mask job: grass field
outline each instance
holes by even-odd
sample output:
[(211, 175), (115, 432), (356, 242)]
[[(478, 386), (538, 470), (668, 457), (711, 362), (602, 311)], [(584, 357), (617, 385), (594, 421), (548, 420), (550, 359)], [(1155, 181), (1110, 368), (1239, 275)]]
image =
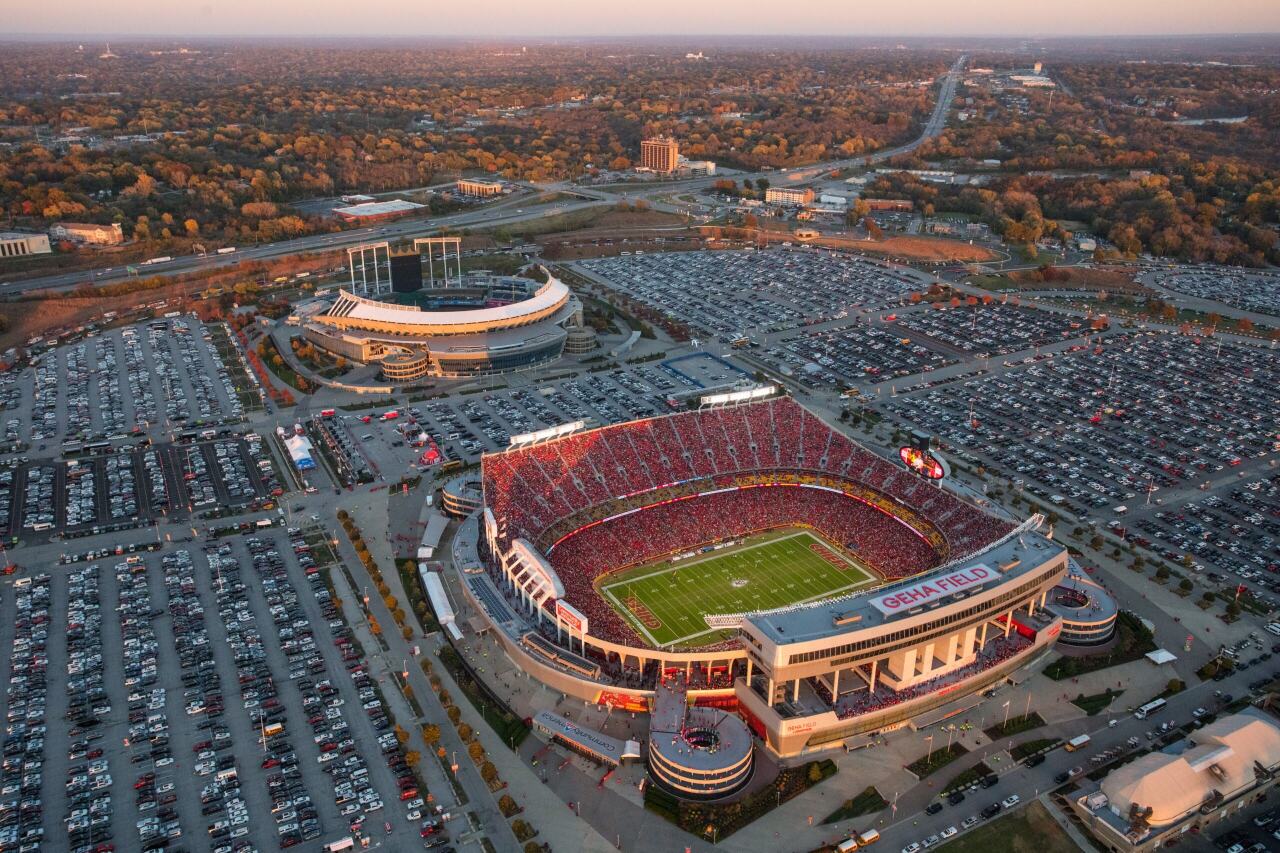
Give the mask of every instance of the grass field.
[(1041, 803), (1033, 801), (1026, 807), (1012, 814), (982, 825), (960, 836), (945, 846), (948, 853), (987, 853), (992, 850), (1004, 853), (1079, 853), (1079, 849)]
[(707, 627), (703, 615), (753, 611), (818, 600), (873, 584), (877, 580), (871, 572), (808, 531), (791, 531), (750, 538), (740, 547), (710, 553), (676, 563), (666, 561), (632, 569), (604, 579), (599, 588), (602, 594), (652, 645), (662, 647), (709, 643), (720, 633)]

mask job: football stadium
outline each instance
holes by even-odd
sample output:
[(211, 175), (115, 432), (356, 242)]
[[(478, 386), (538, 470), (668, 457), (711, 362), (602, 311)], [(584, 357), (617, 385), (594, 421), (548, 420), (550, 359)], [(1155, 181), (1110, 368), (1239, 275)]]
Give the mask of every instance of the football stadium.
[[(656, 695), (676, 678), (694, 706), (725, 709), (778, 755), (787, 756), (961, 711), (969, 696), (1027, 664), (1057, 640), (1063, 618), (1045, 603), (1067, 572), (1066, 550), (1041, 533), (1039, 516), (1017, 525), (860, 446), (792, 399), (766, 388), (704, 398), (698, 409), (590, 430), (577, 423), (514, 439), (510, 448), (482, 459), (482, 509), (467, 520), (453, 547), (469, 595), (490, 621), (507, 650), (537, 679), (571, 696), (631, 710), (652, 712)], [(680, 755), (698, 750), (682, 741)]]

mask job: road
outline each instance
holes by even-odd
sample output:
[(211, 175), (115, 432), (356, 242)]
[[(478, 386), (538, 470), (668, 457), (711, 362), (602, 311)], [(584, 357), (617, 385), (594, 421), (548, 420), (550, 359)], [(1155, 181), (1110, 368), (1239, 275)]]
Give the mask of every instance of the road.
[[(480, 225), (488, 227), (506, 225), (596, 207), (603, 207), (640, 197), (712, 186), (717, 178), (707, 177), (655, 185), (622, 185), (586, 188), (565, 182), (539, 186), (538, 190), (570, 192), (593, 199), (556, 205), (538, 205), (509, 212), (520, 199), (429, 220), (404, 220), (333, 234), (318, 234), (278, 242), (243, 247), (228, 255), (183, 256), (166, 263), (137, 268), (142, 276), (166, 275), (229, 267), (250, 260), (267, 260), (291, 255), (339, 250), (362, 243), (391, 240)], [(961, 55), (942, 79), (938, 100), (920, 135), (906, 144), (863, 156), (814, 164), (788, 172), (772, 171), (743, 175), (751, 179), (766, 178), (777, 184), (797, 183), (819, 172), (849, 168), (882, 161), (912, 151), (943, 130), (967, 56)], [(0, 294), (13, 295), (33, 290), (69, 288), (87, 283), (104, 284), (129, 279), (130, 273), (119, 266), (101, 270), (84, 270), (51, 274), (0, 284)], [(680, 212), (677, 206), (654, 201), (650, 208), (666, 212)]]

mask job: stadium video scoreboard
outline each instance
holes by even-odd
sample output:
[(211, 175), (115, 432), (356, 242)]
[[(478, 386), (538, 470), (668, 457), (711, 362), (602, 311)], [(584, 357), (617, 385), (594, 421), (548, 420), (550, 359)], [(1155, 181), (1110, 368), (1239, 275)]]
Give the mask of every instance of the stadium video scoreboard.
[(942, 458), (933, 453), (931, 446), (931, 436), (921, 431), (912, 431), (911, 443), (899, 448), (899, 457), (903, 465), (912, 472), (931, 480), (940, 480), (950, 475), (949, 467)]

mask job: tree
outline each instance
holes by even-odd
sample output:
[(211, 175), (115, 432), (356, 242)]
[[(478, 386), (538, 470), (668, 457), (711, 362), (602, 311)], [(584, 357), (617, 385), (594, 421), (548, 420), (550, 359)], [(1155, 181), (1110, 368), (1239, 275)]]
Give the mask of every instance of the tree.
[(398, 724), (395, 724), (394, 731), (397, 741), (402, 745), (408, 742), (410, 735), (403, 727)]
[(427, 724), (422, 727), (422, 736), (425, 743), (429, 746), (433, 745), (439, 742), (441, 734), (439, 726), (435, 724)]
[(486, 783), (492, 785), (498, 780), (499, 776), (497, 769), (493, 763), (489, 761), (485, 761), (480, 768), (480, 774)]
[(479, 764), (483, 762), (485, 754), (485, 750), (482, 744), (478, 741), (473, 741), (468, 746), (468, 752), (474, 763)]
[(499, 798), (498, 805), (504, 816), (509, 817), (519, 813), (522, 809), (514, 799), (508, 794), (504, 794)]
[(1180, 581), (1179, 586), (1180, 590), (1186, 593), (1190, 593), (1193, 589), (1194, 585), (1190, 579), (1185, 578)]
[(1168, 567), (1162, 564), (1157, 568), (1156, 575), (1157, 579), (1162, 580), (1166, 580), (1170, 577), (1171, 573)]
[(405, 753), (405, 760), (408, 765), (416, 767), (420, 763), (421, 757), (420, 753), (414, 750), (410, 750)]
[(819, 784), (822, 780), (822, 772), (820, 767), (817, 762), (811, 762), (808, 767), (807, 774), (808, 781), (812, 784)]

